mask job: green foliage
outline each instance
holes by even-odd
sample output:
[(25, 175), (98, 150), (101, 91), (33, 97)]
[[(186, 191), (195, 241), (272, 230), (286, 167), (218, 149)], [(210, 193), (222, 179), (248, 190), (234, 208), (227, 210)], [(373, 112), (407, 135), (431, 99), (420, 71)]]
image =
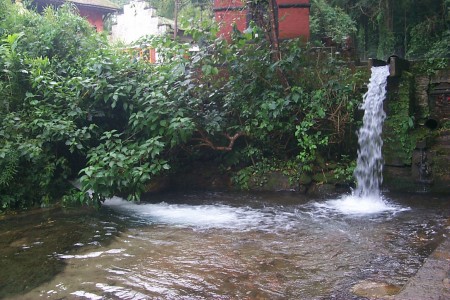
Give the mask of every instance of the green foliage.
[(301, 175), (304, 172), (299, 168), (300, 164), (296, 160), (282, 161), (281, 160), (264, 158), (264, 159), (258, 162), (254, 165), (244, 168), (235, 173), (232, 179), (235, 185), (244, 190), (248, 190), (251, 186), (255, 186), (262, 187), (267, 184), (269, 179), (268, 175), (273, 172), (278, 172), (283, 174), (289, 177), (290, 183), (299, 183)]
[(210, 30), (216, 26), (216, 25), (211, 7), (212, 1), (196, 0), (192, 1), (188, 1), (188, 3), (182, 7), (179, 13), (178, 17), (182, 28), (186, 29), (191, 28), (196, 28)]
[(450, 38), (450, 30), (448, 29), (443, 32), (435, 31), (439, 27), (436, 23), (437, 19), (429, 19), (414, 26), (411, 31), (411, 37), (409, 50), (407, 54), (407, 58), (426, 58), (420, 64), (419, 70), (426, 73), (431, 74), (438, 70), (448, 68), (448, 63), (450, 56), (450, 47), (448, 41)]
[[(382, 59), (387, 59), (389, 55), (407, 56), (416, 59), (423, 58), (426, 53), (438, 39), (444, 43), (448, 44), (444, 38), (445, 33), (448, 29), (449, 15), (449, 0), (424, 0), (418, 1), (410, 0), (318, 0), (311, 2), (311, 30), (313, 34), (318, 32), (322, 34), (327, 27), (327, 22), (318, 22), (316, 14), (320, 16), (319, 12), (324, 7), (337, 8), (345, 12), (356, 23), (357, 33), (352, 35), (354, 45), (361, 59), (367, 59), (371, 57)], [(448, 56), (440, 51), (433, 54), (433, 58), (442, 58)], [(331, 24), (336, 16), (329, 12)], [(347, 32), (344, 27), (342, 32)], [(342, 25), (346, 24), (344, 19)]]
[(159, 173), (170, 168), (165, 160), (159, 158), (160, 154), (164, 147), (163, 143), (159, 141), (159, 138), (152, 138), (140, 144), (135, 142), (126, 143), (116, 131), (111, 131), (105, 132), (100, 141), (105, 141), (95, 148), (92, 148), (88, 155), (88, 167), (82, 170), (84, 175), (79, 179), (83, 185), (82, 192), (86, 193), (91, 190), (93, 194), (94, 201), (102, 201), (107, 197), (111, 197), (118, 193), (128, 195), (129, 200), (139, 200), (141, 192), (145, 191), (145, 187), (152, 175)]
[[(201, 49), (192, 59), (193, 66), (189, 69), (201, 70), (203, 76), (188, 76), (183, 84), (189, 94), (189, 105), (195, 108), (196, 116), (193, 120), (201, 130), (195, 137), (206, 148), (226, 144), (227, 140), (221, 137), (230, 136), (236, 133), (243, 133), (241, 142), (234, 145), (232, 152), (225, 155), (224, 163), (237, 167), (251, 165), (241, 170), (235, 177), (235, 182), (244, 189), (250, 176), (271, 170), (264, 167), (268, 159), (277, 161), (294, 160), (299, 172), (311, 171), (318, 154), (338, 149), (343, 152), (353, 152), (350, 147), (352, 136), (348, 134), (353, 120), (354, 112), (361, 98), (360, 85), (364, 82), (362, 74), (354, 72), (334, 58), (323, 53), (315, 53), (295, 40), (283, 42), (281, 46), (283, 59), (274, 63), (270, 55), (269, 45), (262, 39), (258, 28), (252, 27), (242, 33), (236, 33), (231, 43), (225, 43), (221, 40), (213, 41), (209, 48)], [(285, 75), (290, 87), (286, 89), (280, 76), (280, 71)]]
[(338, 43), (342, 43), (346, 41), (347, 38), (352, 36), (356, 31), (356, 22), (340, 7), (330, 5), (327, 0), (312, 0), (311, 3), (312, 4), (311, 11), (310, 26), (311, 34), (319, 39), (327, 37)]
[(60, 197), (66, 188), (66, 181), (71, 174), (67, 153), (78, 151), (83, 148), (82, 144), (91, 138), (90, 132), (94, 129), (95, 124), (85, 124), (86, 106), (72, 84), (76, 81), (69, 75), (76, 67), (80, 60), (79, 54), (87, 56), (100, 45), (88, 45), (89, 42), (100, 40), (85, 21), (71, 13), (71, 8), (66, 7), (57, 12), (46, 10), (43, 16), (22, 9), (5, 1), (1, 1), (8, 13), (1, 16), (0, 27), (3, 33), (0, 44), (0, 96), (1, 100), (0, 111), (0, 142), (1, 172), (0, 199), (1, 209), (15, 209), (38, 205), (48, 205), (51, 201)]
[(429, 59), (434, 58), (448, 58), (450, 55), (450, 49), (448, 44), (448, 40), (450, 33), (448, 25), (450, 15), (449, 4), (448, 0), (444, 0), (441, 4), (440, 1), (436, 1), (436, 3), (430, 4), (428, 10), (435, 9), (428, 14), (417, 20), (411, 28), (409, 32), (410, 37), (409, 40), (409, 45), (407, 53), (408, 58), (418, 59), (419, 58), (425, 58)]
[(391, 28), (387, 28), (380, 20), (379, 24), (379, 28), (378, 30), (379, 34), (378, 43), (377, 54), (376, 58), (377, 57), (384, 59), (388, 58), (391, 55), (395, 53), (395, 38), (394, 34), (391, 30)]
[(18, 172), (18, 165), (19, 161), (18, 156), (15, 152), (11, 151), (5, 152), (7, 151), (4, 151), (0, 154), (2, 159), (0, 165), (2, 172), (1, 170), (0, 179), (0, 185), (1, 187), (5, 187), (9, 186), (17, 172)]
[(149, 2), (152, 6), (156, 8), (159, 15), (164, 17), (173, 19), (174, 15), (175, 5), (175, 0), (162, 0), (164, 1), (156, 0), (150, 0)]
[(413, 79), (412, 74), (404, 71), (401, 77), (398, 90), (390, 92), (387, 110), (388, 110), (388, 115), (385, 121), (386, 132), (384, 134), (384, 139), (388, 145), (386, 145), (384, 150), (388, 160), (390, 156), (395, 156), (401, 159), (405, 165), (411, 164), (412, 154), (417, 142), (415, 134), (412, 134), (415, 124), (411, 103), (411, 91), (413, 84)]
[(352, 183), (355, 181), (354, 176), (354, 171), (356, 167), (356, 160), (350, 158), (349, 156), (343, 155), (338, 163), (336, 167), (333, 171), (335, 179), (339, 180), (341, 182)]
[[(185, 22), (188, 21), (193, 25), (198, 22), (199, 24), (203, 18), (211, 18), (208, 15), (208, 11), (210, 7), (211, 2), (207, 0), (177, 0), (178, 4), (178, 12), (180, 20)], [(158, 15), (168, 18), (173, 19), (175, 10), (175, 0), (149, 0), (148, 2), (157, 9)], [(198, 27), (197, 25), (192, 27)]]
[(101, 58), (92, 59), (84, 70), (91, 80), (83, 82), (83, 89), (90, 95), (104, 116), (102, 121), (96, 125), (103, 131), (97, 145), (88, 149), (87, 166), (80, 171), (83, 194), (92, 190), (92, 197), (95, 203), (113, 195), (125, 195), (131, 200), (138, 200), (146, 185), (153, 176), (164, 172), (169, 169), (167, 152), (168, 150), (188, 141), (194, 129), (194, 125), (181, 101), (182, 96), (177, 89), (179, 82), (185, 73), (185, 48), (163, 37), (140, 41), (147, 46), (153, 47), (161, 51), (164, 64), (152, 65), (136, 62), (119, 55), (103, 53)]
[[(96, 34), (85, 21), (73, 14), (70, 5), (57, 11), (47, 9), (42, 16), (29, 12), (21, 14), (6, 0), (0, 1), (11, 13), (1, 15), (0, 71), (0, 94), (2, 101), (0, 108), (0, 192), (2, 209), (48, 204), (62, 197), (63, 204), (99, 205), (107, 196), (120, 195), (137, 201), (151, 180), (195, 159), (213, 159), (229, 170), (242, 170), (236, 174), (236, 182), (243, 187), (255, 176), (264, 185), (265, 173), (283, 170), (296, 182), (302, 174), (312, 173), (323, 158), (338, 159), (340, 154), (354, 155), (354, 117), (366, 79), (366, 74), (352, 69), (334, 56), (313, 49), (297, 40), (284, 41), (280, 43), (281, 59), (275, 61), (263, 31), (253, 24), (243, 33), (235, 32), (230, 42), (215, 38), (213, 33), (193, 29), (191, 33), (202, 45), (199, 51), (189, 52), (189, 45), (178, 44), (167, 37), (144, 38), (137, 44), (142, 48), (148, 47), (158, 50), (160, 62), (153, 65), (130, 57), (127, 53), (108, 44), (104, 36)], [(347, 179), (351, 167), (343, 163), (335, 172), (336, 176)], [(79, 178), (81, 185), (80, 191), (72, 189), (66, 180)]]

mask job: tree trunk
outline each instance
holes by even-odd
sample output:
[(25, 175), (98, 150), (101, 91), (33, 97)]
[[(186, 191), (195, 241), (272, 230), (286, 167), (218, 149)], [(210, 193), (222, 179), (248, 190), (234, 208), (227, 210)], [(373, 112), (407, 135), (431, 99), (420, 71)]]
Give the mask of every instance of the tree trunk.
[[(281, 52), (279, 44), (279, 30), (278, 9), (278, 5), (276, 0), (269, 0), (268, 3), (269, 23), (270, 27), (269, 32), (270, 41), (272, 54), (272, 61), (277, 62), (281, 61)], [(285, 90), (288, 90), (290, 87), (290, 85), (283, 70), (277, 65), (276, 71), (279, 79)]]
[(177, 37), (178, 27), (178, 14), (179, 4), (179, 0), (175, 0), (174, 7), (174, 39), (175, 41)]
[(274, 61), (278, 61), (281, 60), (281, 55), (279, 47), (279, 36), (278, 13), (278, 5), (276, 0), (269, 0), (268, 7), (269, 19), (270, 29), (269, 33), (272, 51), (272, 56)]
[(385, 0), (384, 7), (384, 21), (385, 27), (389, 32), (393, 32), (393, 23), (394, 25), (393, 18), (393, 7), (392, 0)]

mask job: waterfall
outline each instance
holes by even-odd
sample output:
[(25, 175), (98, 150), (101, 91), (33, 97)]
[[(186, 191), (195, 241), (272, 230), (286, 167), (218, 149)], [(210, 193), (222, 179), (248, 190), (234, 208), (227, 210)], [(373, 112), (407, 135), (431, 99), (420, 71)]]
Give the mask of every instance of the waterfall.
[(389, 66), (383, 66), (381, 67), (371, 67), (372, 74), (368, 86), (368, 90), (363, 99), (363, 103), (360, 108), (364, 110), (363, 124), (358, 133), (358, 138), (359, 146), (357, 164), (354, 174), (357, 184), (356, 188), (351, 195), (345, 195), (339, 198), (326, 201), (322, 203), (316, 203), (315, 206), (320, 209), (331, 210), (348, 215), (363, 215), (380, 213), (385, 212), (392, 212), (396, 213), (402, 211), (409, 210), (409, 208), (400, 206), (390, 203), (384, 199), (380, 192), (380, 186), (382, 182), (382, 175), (383, 161), (381, 149), (383, 144), (381, 135), (383, 122), (386, 117), (383, 107), (383, 102), (386, 96), (386, 91), (387, 79), (389, 75)]
[(360, 108), (364, 110), (363, 124), (358, 133), (358, 140), (359, 146), (357, 164), (354, 174), (357, 184), (356, 190), (354, 191), (354, 195), (360, 197), (376, 197), (380, 195), (379, 188), (382, 182), (382, 175), (383, 161), (381, 149), (383, 144), (381, 135), (383, 122), (386, 116), (383, 107), (383, 102), (386, 96), (387, 77), (389, 76), (389, 66), (382, 66), (380, 67), (372, 67), (370, 81), (368, 85), (368, 90), (364, 96), (364, 101)]

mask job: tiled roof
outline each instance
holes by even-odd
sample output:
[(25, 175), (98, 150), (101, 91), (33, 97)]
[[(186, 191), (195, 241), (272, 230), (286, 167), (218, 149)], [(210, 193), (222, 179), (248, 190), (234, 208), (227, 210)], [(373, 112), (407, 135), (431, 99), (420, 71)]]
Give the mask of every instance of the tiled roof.
[(115, 10), (119, 9), (119, 6), (113, 3), (108, 0), (67, 0), (75, 4), (80, 4), (80, 5), (96, 7), (101, 8), (106, 8)]
[(162, 17), (158, 17), (158, 25), (168, 25), (174, 27), (174, 20), (168, 18)]
[(38, 6), (44, 7), (48, 5), (60, 5), (64, 3), (65, 2), (69, 2), (73, 3), (78, 6), (90, 7), (112, 12), (117, 10), (121, 7), (113, 3), (108, 0), (34, 0), (34, 2), (38, 4)]

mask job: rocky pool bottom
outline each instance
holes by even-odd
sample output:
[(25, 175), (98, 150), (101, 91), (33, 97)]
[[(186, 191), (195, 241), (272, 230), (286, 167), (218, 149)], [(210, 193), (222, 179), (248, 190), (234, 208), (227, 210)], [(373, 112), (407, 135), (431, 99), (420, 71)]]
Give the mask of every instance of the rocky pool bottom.
[(376, 212), (340, 210), (342, 197), (315, 199), (292, 193), (169, 193), (153, 197), (150, 201), (139, 204), (129, 203), (117, 198), (107, 201), (99, 211), (76, 209), (59, 209), (41, 210), (3, 217), (0, 221), (0, 298), (13, 299), (366, 299), (373, 296), (386, 297), (397, 294), (417, 272), (426, 259), (444, 238), (449, 226), (450, 208), (448, 197), (428, 194), (399, 194), (387, 193), (383, 196), (390, 208)]

